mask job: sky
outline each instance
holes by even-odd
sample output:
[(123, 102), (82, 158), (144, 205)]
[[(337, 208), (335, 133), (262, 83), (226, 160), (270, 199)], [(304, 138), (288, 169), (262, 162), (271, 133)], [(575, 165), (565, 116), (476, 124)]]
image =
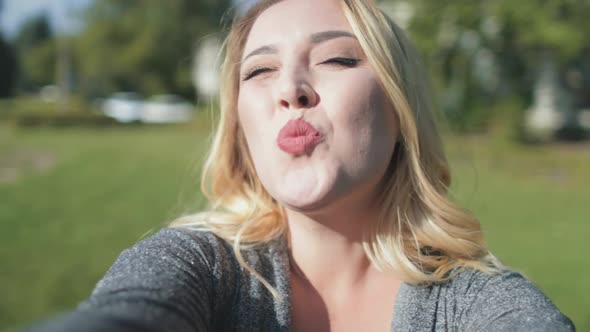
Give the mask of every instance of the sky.
[(75, 18), (75, 16), (67, 13), (73, 13), (84, 8), (94, 0), (0, 0), (2, 7), (0, 10), (0, 28), (4, 36), (11, 38), (15, 36), (20, 26), (28, 19), (45, 12), (49, 15), (51, 26), (59, 33), (71, 33), (79, 29), (81, 25), (80, 21)]

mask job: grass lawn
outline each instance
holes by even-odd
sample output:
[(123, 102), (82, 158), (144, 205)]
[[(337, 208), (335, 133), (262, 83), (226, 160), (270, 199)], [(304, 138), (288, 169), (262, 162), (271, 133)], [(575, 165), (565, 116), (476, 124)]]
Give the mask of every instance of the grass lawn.
[[(199, 179), (198, 166), (202, 160), (208, 137), (207, 125), (197, 122), (190, 125), (175, 127), (140, 127), (96, 130), (90, 129), (53, 130), (49, 129), (23, 130), (0, 124), (0, 260), (2, 264), (0, 275), (0, 330), (28, 323), (71, 308), (88, 295), (95, 284), (122, 250), (188, 209), (198, 209), (203, 203), (198, 193)], [(454, 199), (475, 212), (480, 217), (490, 245), (499, 257), (534, 280), (576, 324), (579, 331), (590, 331), (590, 284), (586, 281), (590, 271), (590, 264), (582, 245), (590, 230), (590, 145), (566, 146), (522, 147), (483, 138), (451, 138), (447, 142), (455, 181), (452, 192)]]
[(452, 194), (456, 201), (474, 211), (481, 221), (490, 247), (502, 261), (518, 270), (534, 281), (574, 322), (579, 331), (590, 331), (590, 287), (587, 276), (590, 271), (590, 261), (586, 255), (583, 243), (590, 232), (589, 214), (590, 210), (590, 143), (567, 145), (559, 144), (537, 147), (516, 146), (508, 143), (496, 143), (480, 139), (450, 138), (447, 145), (454, 176)]

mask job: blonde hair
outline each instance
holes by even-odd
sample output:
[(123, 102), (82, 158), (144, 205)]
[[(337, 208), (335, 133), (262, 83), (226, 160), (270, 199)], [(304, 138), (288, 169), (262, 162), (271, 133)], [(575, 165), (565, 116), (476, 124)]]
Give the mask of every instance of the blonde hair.
[[(382, 271), (396, 271), (406, 282), (414, 284), (427, 284), (445, 281), (453, 276), (451, 272), (463, 267), (470, 267), (487, 272), (494, 272), (502, 266), (487, 248), (477, 219), (467, 211), (453, 203), (446, 195), (451, 182), (449, 168), (434, 121), (428, 84), (417, 56), (402, 30), (383, 13), (371, 0), (342, 0), (344, 13), (369, 61), (379, 78), (399, 121), (401, 139), (397, 146), (385, 177), (380, 198), (382, 209), (380, 218), (365, 235), (364, 248), (371, 261)], [(263, 244), (287, 234), (288, 230), (283, 209), (267, 192), (257, 177), (237, 115), (237, 101), (239, 90), (239, 70), (243, 49), (251, 27), (260, 13), (281, 0), (261, 1), (240, 18), (235, 21), (224, 44), (225, 56), (222, 66), (222, 82), (220, 100), (221, 113), (218, 128), (202, 174), (202, 190), (211, 205), (208, 211), (184, 217), (173, 222), (172, 226), (192, 226), (212, 232), (233, 244), (234, 253), (241, 265), (255, 275), (276, 298), (277, 294), (272, 286), (246, 263), (241, 253), (243, 249)]]

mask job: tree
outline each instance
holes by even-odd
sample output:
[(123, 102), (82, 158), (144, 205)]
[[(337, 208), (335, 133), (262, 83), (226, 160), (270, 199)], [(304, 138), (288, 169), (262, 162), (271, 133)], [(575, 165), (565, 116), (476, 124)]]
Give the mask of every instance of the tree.
[[(17, 69), (17, 61), (14, 48), (5, 40), (0, 30), (0, 98), (9, 97), (13, 95), (16, 81)], [(2, 1), (0, 1), (0, 14), (2, 10)]]
[(493, 0), (481, 1), (459, 0), (414, 0), (413, 4), (417, 13), (430, 13), (415, 16), (409, 29), (419, 47), (427, 57), (427, 62), (435, 77), (447, 115), (461, 129), (466, 129), (474, 121), (484, 121), (493, 115), (487, 110), (505, 95), (526, 104), (530, 101), (533, 77), (538, 65), (549, 57), (560, 67), (560, 71), (564, 73), (577, 63), (584, 62), (590, 42), (590, 34), (586, 33), (587, 18), (590, 14), (590, 3), (586, 0)]
[(0, 34), (0, 98), (4, 98), (12, 96), (14, 92), (16, 80), (17, 72), (17, 61), (13, 47), (3, 39), (3, 38)]
[(26, 22), (19, 32), (15, 42), (16, 47), (18, 51), (20, 62), (19, 68), (20, 72), (20, 88), (24, 90), (35, 90), (44, 85), (54, 83), (55, 77), (56, 43), (47, 16), (43, 14), (32, 18)]
[(87, 27), (77, 39), (76, 50), (83, 89), (87, 95), (102, 95), (119, 90), (134, 91), (147, 95), (157, 93), (172, 92), (190, 97), (194, 94), (190, 78), (190, 69), (194, 44), (203, 36), (217, 31), (220, 19), (230, 4), (230, 0), (216, 1), (212, 0), (204, 1), (186, 0), (170, 1), (146, 0), (141, 2), (125, 0), (97, 0), (87, 11)]

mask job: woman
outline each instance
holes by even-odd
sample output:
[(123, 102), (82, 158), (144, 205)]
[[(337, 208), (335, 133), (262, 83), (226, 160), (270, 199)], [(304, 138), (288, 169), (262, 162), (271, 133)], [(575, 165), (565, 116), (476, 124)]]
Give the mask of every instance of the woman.
[(182, 218), (170, 227), (124, 251), (88, 299), (73, 313), (50, 323), (57, 330), (188, 331), (573, 331), (573, 325), (536, 287), (517, 273), (506, 271), (486, 247), (478, 220), (446, 198), (450, 180), (448, 166), (435, 127), (422, 70), (403, 32), (369, 0), (286, 0), (261, 2), (235, 22), (226, 41), (220, 123), (204, 172), (204, 191), (212, 205), (208, 212)]

